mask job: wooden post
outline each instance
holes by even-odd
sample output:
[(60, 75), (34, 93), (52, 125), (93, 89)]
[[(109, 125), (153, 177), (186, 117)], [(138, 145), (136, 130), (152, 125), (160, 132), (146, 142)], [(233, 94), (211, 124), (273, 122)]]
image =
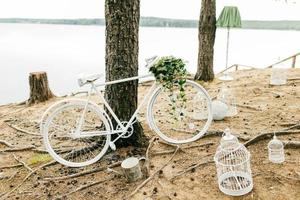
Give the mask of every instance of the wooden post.
[(292, 60), (292, 68), (295, 68), (296, 61), (296, 57), (298, 56), (295, 55)]
[(46, 101), (53, 97), (54, 97), (54, 95), (51, 91), (48, 84), (48, 81), (46, 72), (31, 72), (29, 76), (30, 94), (30, 96), (28, 100), (28, 104), (30, 105), (32, 104), (41, 102)]

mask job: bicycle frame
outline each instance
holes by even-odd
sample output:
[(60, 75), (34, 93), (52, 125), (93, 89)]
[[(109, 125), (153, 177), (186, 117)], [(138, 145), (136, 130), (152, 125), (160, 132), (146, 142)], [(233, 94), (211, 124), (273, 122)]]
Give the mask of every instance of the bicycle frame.
[(144, 78), (153, 77), (152, 73), (147, 75), (139, 76), (138, 76), (112, 81), (107, 82), (99, 84), (96, 84), (92, 81), (88, 83), (92, 86), (91, 87), (89, 91), (87, 102), (81, 117), (80, 118), (78, 126), (76, 129), (75, 134), (76, 135), (80, 137), (89, 137), (103, 135), (107, 135), (107, 134), (99, 132), (86, 132), (83, 134), (79, 133), (83, 123), (86, 110), (89, 103), (89, 97), (94, 90), (104, 104), (108, 111), (121, 129), (119, 130), (115, 130), (112, 126), (113, 130), (108, 134), (111, 134), (122, 133), (111, 142), (111, 146), (119, 139), (124, 135), (126, 134), (126, 132), (131, 125), (135, 123), (134, 119), (135, 119), (138, 113), (142, 107), (145, 103), (147, 99), (149, 99), (157, 85), (155, 81), (146, 94), (141, 102), (129, 120), (126, 126), (125, 127), (122, 123), (103, 96), (98, 88), (99, 87), (103, 86), (116, 84), (130, 81), (137, 80)]

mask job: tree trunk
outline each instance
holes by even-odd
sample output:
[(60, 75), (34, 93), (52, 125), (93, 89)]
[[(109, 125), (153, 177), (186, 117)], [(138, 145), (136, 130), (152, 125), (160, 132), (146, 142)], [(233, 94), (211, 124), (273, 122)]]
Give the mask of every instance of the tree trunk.
[[(139, 49), (138, 45), (140, 10), (140, 0), (105, 0), (105, 7), (106, 31), (106, 53), (105, 57), (106, 65), (106, 81), (109, 81), (126, 78), (138, 75), (138, 53)], [(138, 80), (106, 86), (105, 91), (105, 97), (112, 109), (114, 111), (121, 121), (128, 121), (136, 109), (137, 108)], [(118, 146), (140, 146), (142, 143), (142, 128), (139, 122), (134, 124), (134, 132), (130, 138), (122, 139), (122, 138), (115, 144)], [(114, 128), (117, 124), (113, 119)]]
[(48, 82), (47, 76), (46, 72), (32, 72), (34, 73), (30, 73), (29, 78), (30, 92), (30, 96), (28, 100), (28, 104), (30, 105), (36, 103), (43, 102), (48, 100), (54, 96), (49, 87)]
[(199, 22), (199, 28), (198, 38), (199, 42), (198, 59), (198, 65), (197, 72), (194, 78), (196, 80), (211, 81), (214, 79), (213, 64), (214, 44), (215, 40), (216, 22), (216, 1), (214, 0), (202, 0), (201, 6), (201, 10)]

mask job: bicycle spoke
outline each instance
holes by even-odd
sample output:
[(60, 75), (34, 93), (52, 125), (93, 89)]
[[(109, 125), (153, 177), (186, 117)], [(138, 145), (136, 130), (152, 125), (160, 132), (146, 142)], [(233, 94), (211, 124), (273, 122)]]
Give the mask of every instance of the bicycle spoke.
[[(149, 119), (150, 125), (154, 131), (160, 135), (163, 139), (169, 142), (179, 143), (183, 142), (192, 141), (200, 137), (198, 133), (204, 134), (205, 130), (201, 131), (208, 128), (207, 124), (210, 124), (210, 119), (208, 119), (208, 110), (210, 103), (210, 99), (206, 92), (196, 84), (188, 80), (185, 86), (185, 101), (182, 101), (176, 96), (180, 94), (179, 88), (175, 86), (171, 91), (164, 89), (158, 90), (151, 101), (149, 109), (151, 114), (150, 113)], [(196, 114), (205, 116), (201, 120), (199, 116), (196, 120), (195, 116), (198, 115)]]
[(87, 108), (81, 128), (79, 134), (77, 128), (79, 120), (85, 107), (85, 102), (79, 104), (69, 104), (57, 109), (59, 111), (54, 111), (53, 117), (50, 113), (48, 121), (44, 124), (47, 126), (47, 136), (50, 146), (69, 146), (72, 148), (68, 148), (68, 153), (52, 147), (52, 149), (55, 153), (55, 158), (59, 158), (58, 161), (64, 164), (80, 166), (84, 166), (87, 163), (94, 162), (96, 158), (103, 155), (108, 147), (107, 135), (100, 135), (92, 134), (91, 136), (87, 135), (84, 135), (84, 131), (95, 133), (99, 132), (100, 128), (105, 134), (107, 128), (103, 122), (106, 119), (97, 112), (95, 112), (93, 107), (89, 106)]

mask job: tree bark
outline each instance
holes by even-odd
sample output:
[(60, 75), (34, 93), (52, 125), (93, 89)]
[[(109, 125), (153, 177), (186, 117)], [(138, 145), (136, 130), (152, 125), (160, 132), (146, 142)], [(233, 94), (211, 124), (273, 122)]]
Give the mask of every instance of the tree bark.
[(29, 78), (30, 92), (30, 96), (28, 100), (28, 104), (30, 105), (32, 104), (46, 101), (53, 97), (54, 97), (54, 95), (51, 91), (48, 84), (48, 81), (46, 72), (32, 72), (34, 73), (30, 73)]
[(196, 80), (211, 81), (214, 79), (213, 64), (214, 44), (215, 40), (216, 22), (216, 1), (214, 0), (202, 0), (201, 7), (201, 11), (200, 15), (198, 31), (199, 31), (198, 36), (199, 43), (198, 58), (198, 63), (197, 72), (194, 78)]
[[(138, 54), (139, 48), (138, 44), (139, 40), (140, 0), (106, 0), (105, 3), (106, 37), (106, 53), (105, 57), (106, 67), (106, 81), (109, 81), (126, 78), (138, 75)], [(112, 109), (114, 111), (121, 121), (128, 121), (136, 109), (137, 108), (138, 80), (105, 86), (105, 97)], [(134, 132), (130, 138), (122, 139), (118, 140), (116, 144), (118, 146), (141, 146), (142, 142), (142, 127), (139, 122), (134, 124)], [(117, 123), (113, 119), (113, 126), (116, 127)]]

